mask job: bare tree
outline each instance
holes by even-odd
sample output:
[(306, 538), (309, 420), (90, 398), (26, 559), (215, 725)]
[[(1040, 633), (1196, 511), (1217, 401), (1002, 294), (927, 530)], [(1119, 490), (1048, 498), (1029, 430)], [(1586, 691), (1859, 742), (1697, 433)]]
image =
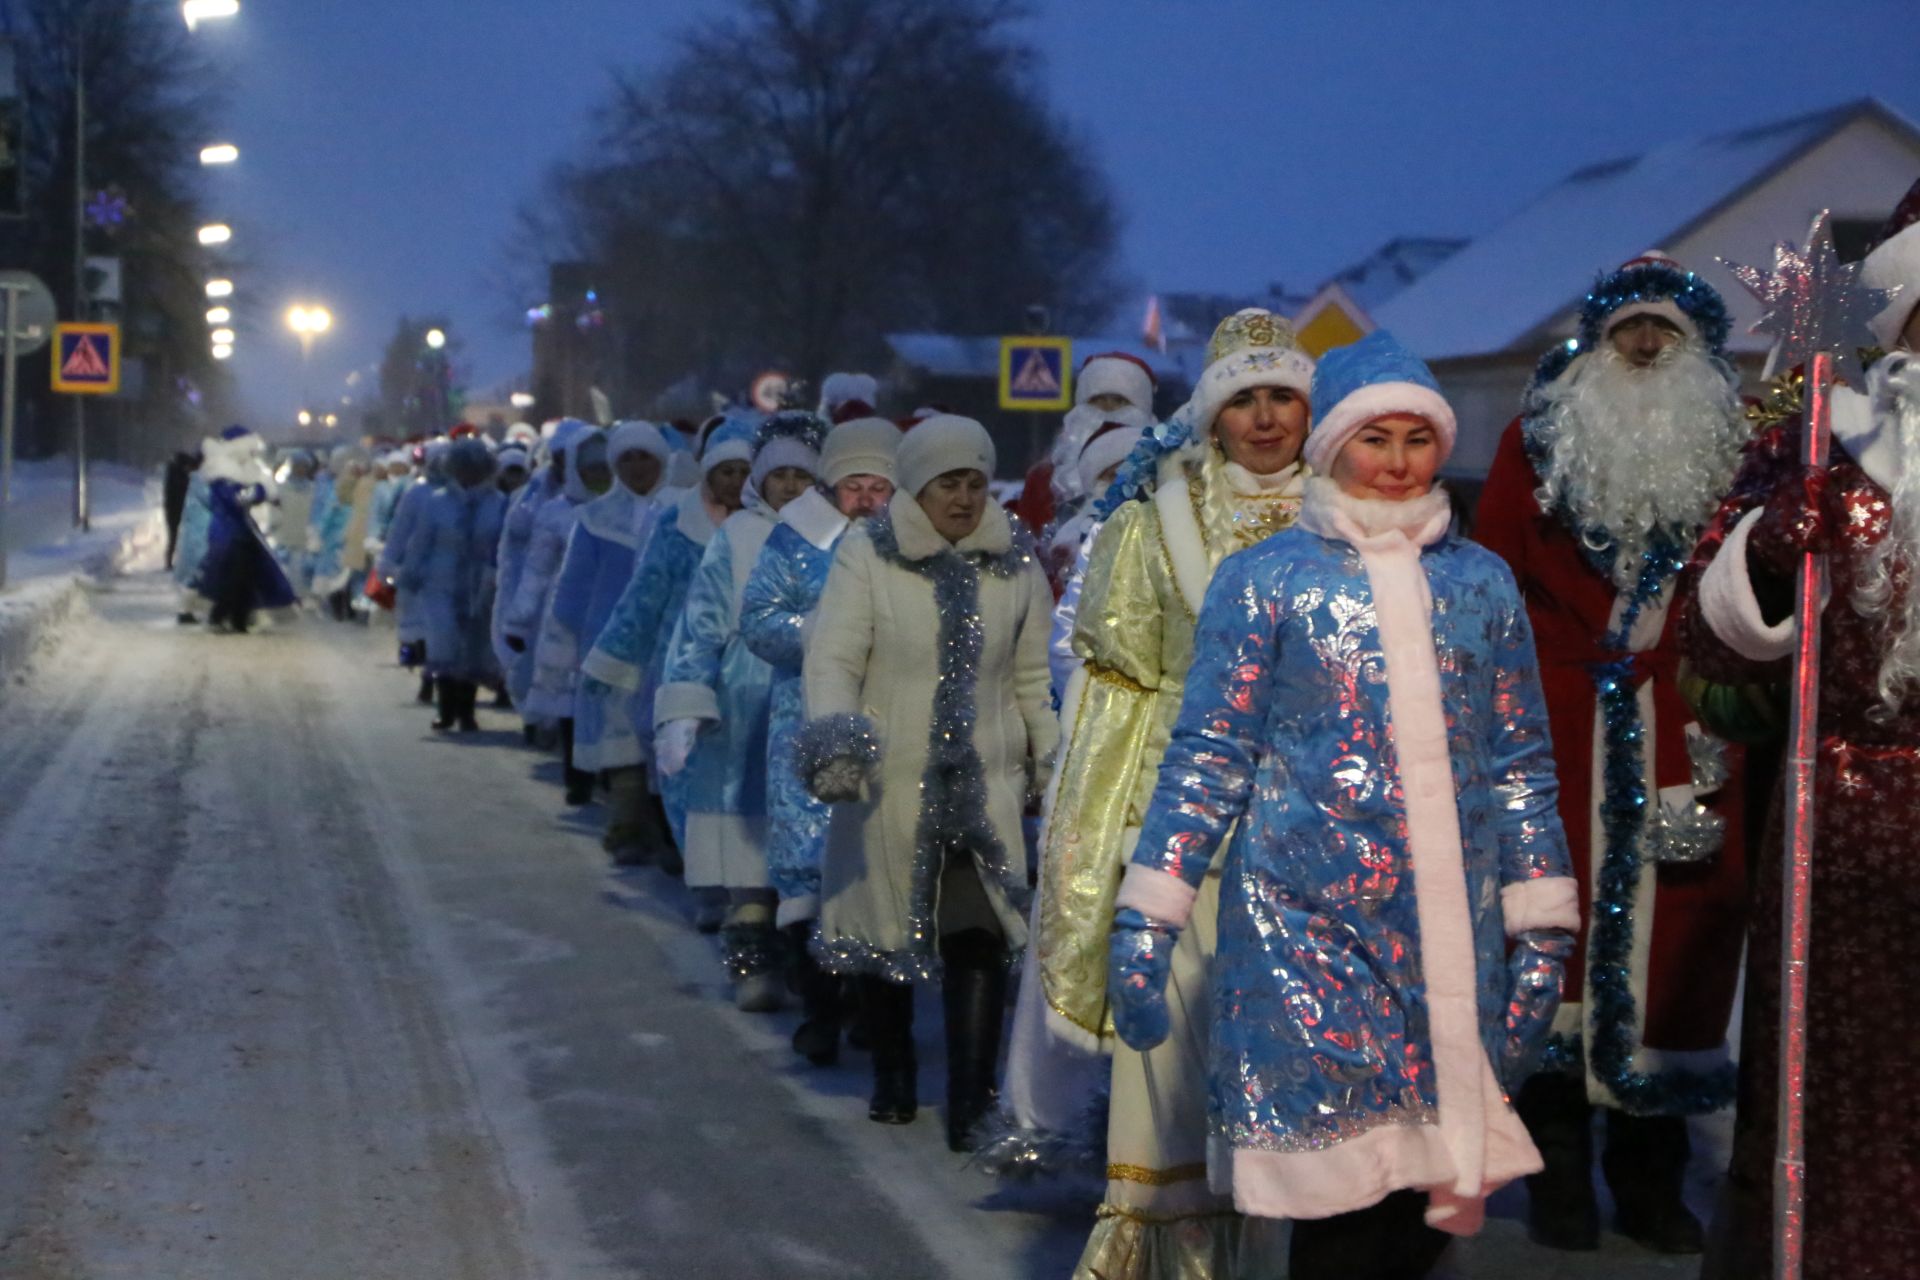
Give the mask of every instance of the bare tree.
[[(124, 297), (113, 317), (123, 324), (127, 355), (142, 362), (146, 375), (138, 403), (101, 407), (95, 444), (99, 456), (146, 460), (194, 436), (226, 405), (229, 384), (210, 355), (204, 312), (205, 256), (195, 237), (202, 220), (194, 189), (198, 152), (216, 101), (211, 70), (193, 49), (173, 8), (97, 0), (0, 0), (0, 35), (15, 45), (24, 95), (26, 218), (0, 221), (0, 259), (39, 273), (60, 298), (63, 317), (78, 314), (73, 295), (75, 54), (85, 54), (87, 108), (86, 196), (108, 190), (124, 200), (124, 217), (117, 223), (88, 226), (87, 252), (120, 257)], [(63, 414), (56, 413), (44, 379), (27, 378), (22, 451), (39, 454), (64, 446)]]
[(910, 327), (986, 334), (1017, 324), (1027, 304), (1044, 302), (1063, 323), (1094, 318), (1109, 304), (1116, 221), (1102, 178), (1069, 129), (1049, 111), (1036, 85), (1037, 56), (1013, 32), (1020, 9), (1004, 0), (738, 0), (731, 15), (689, 29), (663, 70), (620, 77), (599, 115), (599, 137), (591, 158), (560, 167), (523, 226), (519, 250), (585, 256), (596, 262), (626, 395), (644, 394), (691, 373), (727, 386), (760, 363), (779, 363), (810, 379), (839, 364), (875, 362), (883, 333)]

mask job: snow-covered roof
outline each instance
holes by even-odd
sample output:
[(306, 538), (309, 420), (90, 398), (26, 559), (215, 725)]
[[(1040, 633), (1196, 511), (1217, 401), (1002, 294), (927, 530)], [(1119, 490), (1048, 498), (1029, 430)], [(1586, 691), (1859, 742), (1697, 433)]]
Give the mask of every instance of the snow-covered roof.
[(1876, 114), (1910, 133), (1914, 127), (1876, 100), (1864, 99), (1819, 112), (1736, 131), (1671, 143), (1643, 154), (1590, 165), (1574, 172), (1373, 311), (1375, 321), (1428, 360), (1498, 353), (1523, 345), (1539, 328), (1575, 306), (1597, 270), (1626, 260), (1652, 247), (1668, 245), (1861, 115)]
[[(1000, 339), (996, 336), (967, 336), (932, 333), (887, 334), (885, 341), (902, 362), (933, 377), (998, 379), (1000, 364)], [(1137, 337), (1100, 335), (1072, 337), (1072, 358), (1076, 367), (1090, 355), (1119, 350), (1145, 361), (1160, 383), (1192, 383), (1204, 361), (1204, 348), (1199, 345), (1170, 346), (1164, 353), (1142, 343)]]

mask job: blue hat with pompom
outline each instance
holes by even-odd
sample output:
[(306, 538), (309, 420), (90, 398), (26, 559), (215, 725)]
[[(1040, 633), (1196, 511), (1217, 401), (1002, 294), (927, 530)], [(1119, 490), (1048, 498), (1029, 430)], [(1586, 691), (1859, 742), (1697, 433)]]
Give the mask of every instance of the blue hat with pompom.
[(1317, 361), (1312, 384), (1313, 425), (1303, 449), (1303, 459), (1315, 473), (1326, 475), (1343, 446), (1365, 425), (1382, 417), (1403, 414), (1424, 418), (1439, 432), (1442, 460), (1451, 452), (1458, 430), (1455, 416), (1429, 367), (1387, 330), (1376, 330), (1353, 344), (1328, 351)]

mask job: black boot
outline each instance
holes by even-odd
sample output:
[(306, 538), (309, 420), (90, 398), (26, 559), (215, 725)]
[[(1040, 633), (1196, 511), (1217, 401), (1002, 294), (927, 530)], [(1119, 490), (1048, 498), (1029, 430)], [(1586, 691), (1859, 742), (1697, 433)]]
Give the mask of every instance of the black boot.
[(1641, 1117), (1610, 1109), (1606, 1112), (1607, 1132), (1602, 1167), (1615, 1200), (1618, 1230), (1633, 1240), (1659, 1253), (1694, 1256), (1703, 1252), (1705, 1240), (1702, 1224), (1684, 1204), (1683, 1192), (1690, 1147), (1685, 1117)]
[(461, 681), (458, 728), (461, 733), (473, 733), (479, 730), (476, 715), (476, 707), (478, 692), (477, 683), (470, 681)]
[(988, 930), (971, 929), (941, 939), (944, 964), (943, 1005), (948, 1056), (947, 1131), (949, 1149), (961, 1153), (974, 1149), (974, 1130), (996, 1104), (998, 1063), (1006, 996), (1006, 952), (1001, 940)]
[(871, 1121), (888, 1124), (910, 1124), (917, 1113), (917, 1064), (912, 1032), (914, 993), (911, 984), (893, 983), (871, 975), (864, 975), (859, 979), (872, 1048), (874, 1084), (869, 1113)]
[(449, 677), (439, 677), (434, 683), (437, 690), (439, 714), (432, 724), (434, 730), (443, 732), (453, 729), (458, 722), (459, 710), (459, 682)]
[(804, 1019), (792, 1036), (792, 1049), (816, 1066), (830, 1066), (838, 1061), (842, 1012), (841, 982), (837, 976), (822, 969), (811, 953), (809, 942), (814, 928), (811, 920), (786, 926), (792, 963), (792, 985), (802, 1000)]
[(432, 704), (435, 700), (435, 680), (431, 675), (422, 674), (421, 683), (416, 695), (416, 701), (425, 704)]
[(574, 806), (583, 806), (592, 802), (594, 797), (594, 774), (574, 768), (574, 720), (569, 717), (560, 720), (559, 725), (566, 804)]
[(1584, 1081), (1564, 1074), (1548, 1073), (1533, 1076), (1523, 1085), (1514, 1104), (1542, 1157), (1545, 1169), (1527, 1178), (1529, 1197), (1528, 1234), (1534, 1242), (1549, 1248), (1570, 1251), (1591, 1251), (1599, 1248), (1599, 1211), (1592, 1180), (1592, 1109), (1587, 1099)]

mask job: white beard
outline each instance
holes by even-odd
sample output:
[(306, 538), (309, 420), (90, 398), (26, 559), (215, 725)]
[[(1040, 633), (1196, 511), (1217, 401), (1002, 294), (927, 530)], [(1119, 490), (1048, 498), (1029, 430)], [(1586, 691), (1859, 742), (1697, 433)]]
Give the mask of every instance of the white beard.
[(1564, 505), (1578, 526), (1610, 534), (1616, 547), (1613, 578), (1617, 587), (1629, 590), (1637, 580), (1649, 536), (1659, 526), (1680, 526), (1689, 536), (1708, 520), (1733, 479), (1741, 448), (1750, 435), (1731, 370), (1690, 339), (1669, 347), (1651, 368), (1635, 368), (1609, 346), (1600, 348), (1555, 382), (1535, 392), (1531, 408), (1547, 425), (1551, 443), (1537, 496), (1544, 510)]
[(1855, 594), (1855, 607), (1863, 616), (1887, 619), (1889, 633), (1876, 684), (1883, 713), (1890, 716), (1899, 709), (1903, 696), (1920, 682), (1920, 592), (1912, 589), (1911, 566), (1920, 564), (1920, 357), (1894, 351), (1881, 359), (1869, 373), (1869, 393), (1878, 431), (1897, 441), (1900, 471), (1891, 488), (1892, 515), (1886, 536), (1870, 551)]

